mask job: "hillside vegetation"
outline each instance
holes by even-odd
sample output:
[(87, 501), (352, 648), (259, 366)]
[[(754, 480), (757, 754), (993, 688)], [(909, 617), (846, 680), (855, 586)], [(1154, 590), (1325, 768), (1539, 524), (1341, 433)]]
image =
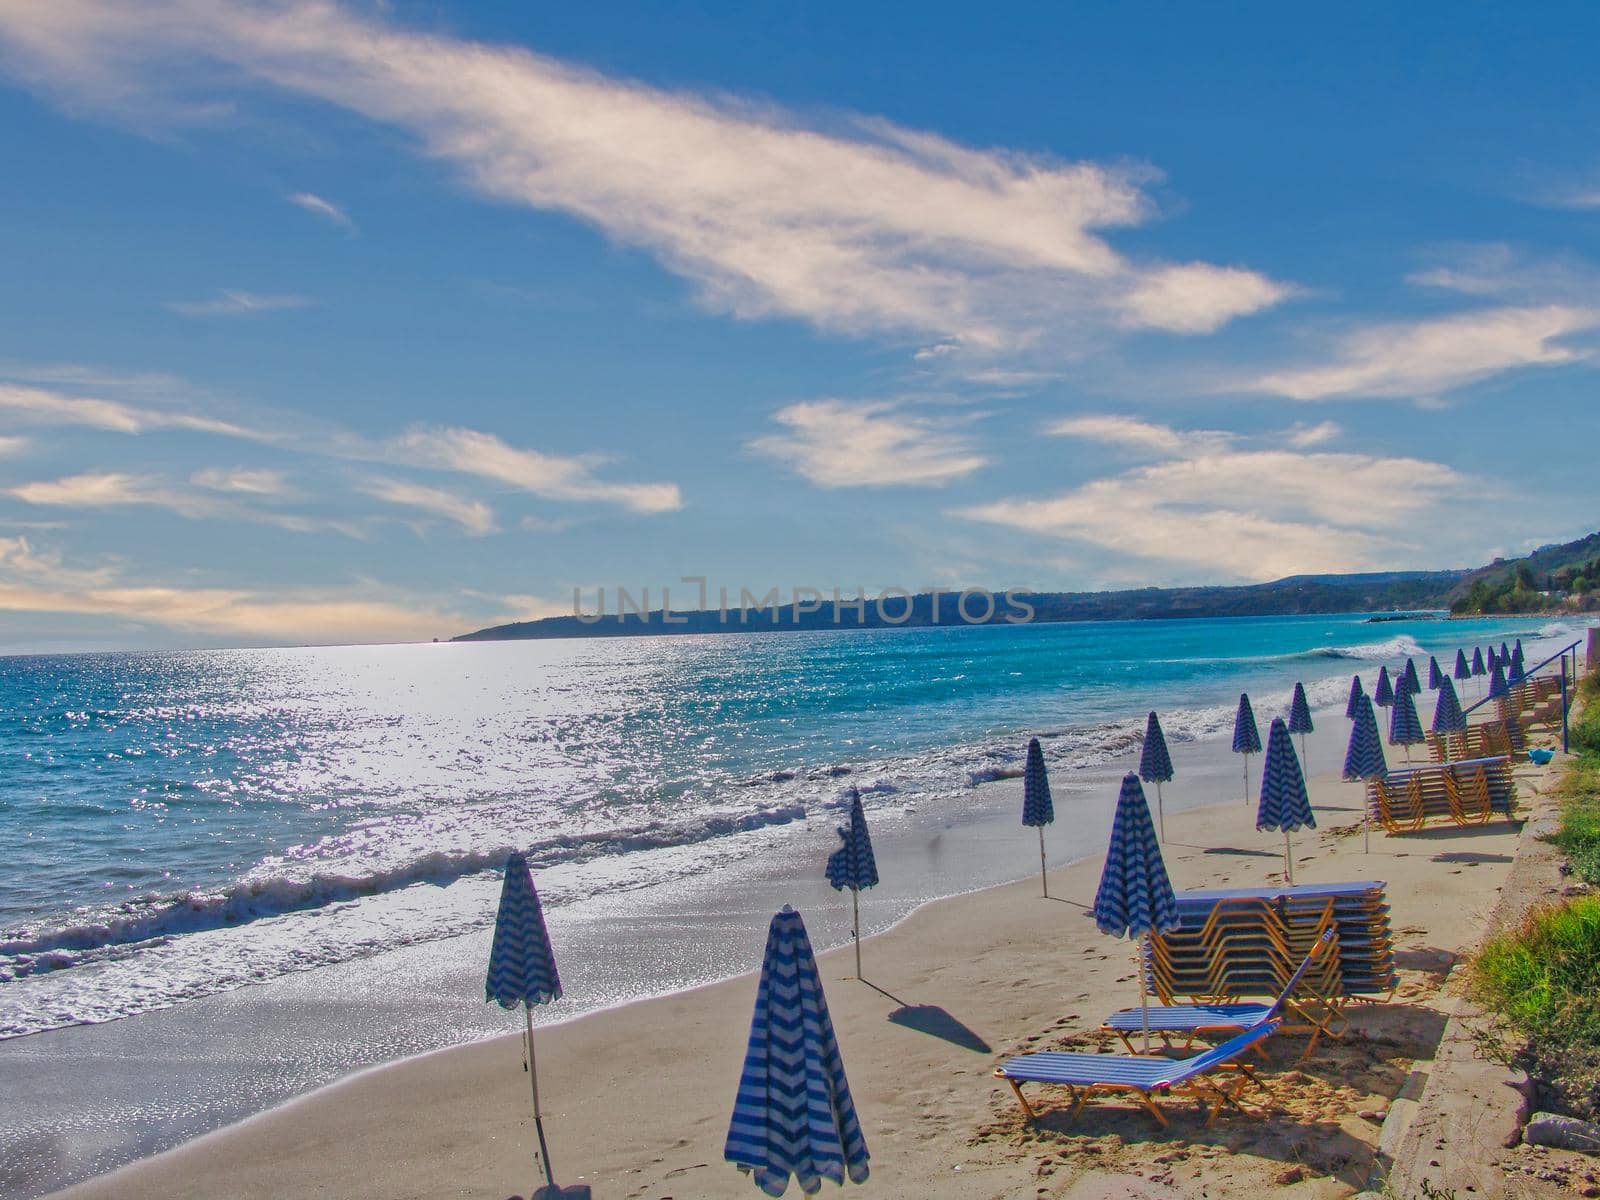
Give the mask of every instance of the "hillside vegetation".
[(1545, 547), (1522, 559), (1498, 562), (1467, 575), (1452, 592), (1450, 612), (1459, 615), (1532, 613), (1552, 611), (1593, 611), (1600, 608), (1600, 532), (1569, 543)]

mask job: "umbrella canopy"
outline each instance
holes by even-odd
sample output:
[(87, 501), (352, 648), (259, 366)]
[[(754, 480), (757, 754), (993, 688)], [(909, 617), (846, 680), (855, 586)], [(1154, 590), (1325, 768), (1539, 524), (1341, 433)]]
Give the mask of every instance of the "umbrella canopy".
[(1389, 744), (1410, 746), (1424, 741), (1425, 737), (1412, 693), (1404, 689), (1397, 689), (1394, 704), (1391, 709), (1389, 735)]
[(1346, 715), (1348, 719), (1355, 719), (1360, 700), (1365, 694), (1360, 676), (1356, 674), (1352, 678), (1347, 704)]
[(1467, 729), (1467, 720), (1462, 710), (1453, 684), (1448, 680), (1444, 680), (1438, 695), (1432, 727), (1432, 731), (1437, 734), (1461, 733)]
[(879, 882), (872, 846), (859, 791), (852, 787), (848, 825), (837, 829), (842, 841), (842, 845), (829, 856), (826, 867), (827, 881), (836, 890), (850, 889), (856, 891), (874, 886)]
[(1488, 694), (1491, 698), (1505, 695), (1510, 691), (1501, 662), (1497, 660), (1491, 670)]
[(1175, 777), (1168, 747), (1156, 712), (1152, 711), (1148, 715), (1145, 735), (1138, 772), (1139, 778), (1145, 782), (1168, 782)]
[(1463, 649), (1458, 649), (1453, 672), (1455, 680), (1462, 681), (1469, 679), (1473, 673)]
[(1051, 794), (1041, 744), (1037, 738), (1032, 738), (1028, 744), (1024, 777), (1024, 798), (1022, 822), (1025, 826), (1038, 827), (1053, 823), (1054, 818)]
[(1408, 658), (1401, 677), (1400, 686), (1413, 695), (1420, 694), (1422, 687), (1414, 659)]
[(1288, 730), (1293, 733), (1305, 734), (1315, 730), (1303, 683), (1296, 682), (1288, 718)]
[(1487, 668), (1485, 664), (1483, 652), (1481, 647), (1475, 647), (1471, 662), (1471, 671), (1474, 676), (1481, 676), (1487, 673)]
[(1232, 749), (1235, 753), (1257, 753), (1261, 751), (1262, 745), (1258, 729), (1248, 695), (1241, 692), (1233, 734)]
[(1524, 678), (1525, 670), (1525, 663), (1520, 642), (1520, 640), (1513, 649), (1510, 661), (1510, 681), (1519, 682)]
[(1162, 933), (1177, 928), (1179, 920), (1176, 898), (1165, 868), (1140, 780), (1130, 772), (1122, 782), (1107, 854), (1092, 911), (1100, 932), (1113, 936), (1136, 938), (1153, 932)]
[(1381, 665), (1373, 695), (1373, 701), (1377, 706), (1388, 707), (1394, 703), (1395, 690), (1389, 676), (1386, 665)]
[(1427, 684), (1428, 690), (1437, 690), (1445, 676), (1441, 670), (1436, 657), (1430, 655)]
[(1499, 647), (1498, 654), (1499, 660), (1508, 664), (1511, 652), (1506, 642), (1503, 640)]
[(770, 1196), (782, 1196), (792, 1176), (806, 1195), (819, 1193), (824, 1178), (840, 1184), (867, 1180), (869, 1154), (860, 1128), (807, 932), (799, 914), (787, 906), (771, 920), (744, 1065), (724, 1150), (724, 1158), (752, 1174), (755, 1183)]
[(1316, 823), (1311, 808), (1302, 769), (1293, 746), (1289, 728), (1281, 718), (1275, 718), (1270, 725), (1256, 824), (1257, 830), (1268, 831), (1280, 830), (1291, 832), (1303, 828), (1315, 828)]
[(1351, 732), (1343, 769), (1343, 778), (1350, 782), (1387, 776), (1387, 766), (1373, 706), (1369, 698), (1363, 696)]
[(1488, 670), (1492, 672), (1497, 662), (1500, 661), (1498, 653), (1495, 648), (1491, 646), (1488, 651)]
[(554, 1001), (562, 996), (561, 986), (540, 903), (525, 856), (513, 853), (507, 861), (490, 954), (485, 991), (486, 998), (509, 1010), (523, 1004), (530, 1006)]

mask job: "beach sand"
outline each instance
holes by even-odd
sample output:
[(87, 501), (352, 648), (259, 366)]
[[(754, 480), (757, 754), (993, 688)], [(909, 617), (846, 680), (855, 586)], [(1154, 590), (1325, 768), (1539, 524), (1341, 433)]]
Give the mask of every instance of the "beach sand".
[[(1398, 838), (1375, 831), (1364, 854), (1358, 786), (1322, 776), (1311, 783), (1320, 828), (1295, 838), (1297, 883), (1374, 879), (1386, 881), (1402, 982), (1392, 1003), (1355, 1008), (1352, 1032), (1302, 1064), (1296, 1038), (1271, 1047), (1270, 1098), (1250, 1102), (1259, 1120), (1227, 1112), (1207, 1131), (1190, 1105), (1173, 1104), (1170, 1130), (1115, 1102), (1092, 1106), (1076, 1124), (1065, 1120), (1064, 1096), (1038, 1090), (1044, 1119), (1031, 1128), (991, 1070), (1009, 1053), (1101, 1043), (1092, 1032), (1107, 1012), (1139, 1002), (1132, 944), (1100, 935), (1088, 913), (1100, 867), (1094, 858), (1057, 870), (1043, 899), (1037, 878), (928, 904), (862, 947), (868, 983), (854, 981), (849, 948), (820, 957), (827, 995), (873, 1164), (866, 1194), (907, 1198), (1128, 1195), (1130, 1176), (1145, 1195), (1242, 1196), (1261, 1189), (1293, 1197), (1343, 1197), (1366, 1186), (1383, 1117), (1418, 1057), (1429, 1057), (1443, 1025), (1440, 992), (1451, 966), (1480, 936), (1516, 849), (1519, 827), (1500, 819), (1476, 829), (1443, 828)], [(281, 1107), (58, 1194), (78, 1200), (196, 1197), (493, 1197), (528, 1194), (537, 1184), (527, 1079), (515, 1035), (433, 1053), (356, 1075)], [(745, 1045), (756, 980), (748, 976), (595, 1014), (539, 1031), (537, 1060), (557, 1181), (590, 1184), (598, 1198), (749, 1197), (760, 1192), (721, 1155)], [(1254, 809), (1235, 796), (1168, 817), (1167, 863), (1176, 888), (1281, 883), (1283, 838), (1253, 830)]]

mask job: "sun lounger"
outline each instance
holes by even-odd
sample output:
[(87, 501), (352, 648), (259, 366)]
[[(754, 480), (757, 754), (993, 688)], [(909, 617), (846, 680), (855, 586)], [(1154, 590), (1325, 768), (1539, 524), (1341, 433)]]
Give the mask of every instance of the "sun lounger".
[(1508, 756), (1495, 756), (1415, 766), (1391, 771), (1386, 778), (1368, 781), (1368, 809), (1388, 833), (1413, 832), (1431, 820), (1447, 820), (1458, 825), (1482, 824), (1496, 812), (1515, 817), (1515, 785)]
[(1296, 1016), (1298, 1024), (1282, 1026), (1286, 1030), (1309, 1031), (1312, 1035), (1302, 1057), (1308, 1059), (1322, 1035), (1339, 1036), (1328, 1024), (1332, 1015), (1325, 996), (1314, 996), (1311, 1004), (1301, 1004), (1291, 997), (1302, 986), (1316, 958), (1335, 945), (1335, 931), (1329, 928), (1320, 936), (1276, 998), (1269, 1003), (1237, 1003), (1166, 1005), (1125, 1009), (1111, 1014), (1101, 1026), (1102, 1031), (1117, 1034), (1130, 1053), (1137, 1053), (1130, 1036), (1148, 1031), (1166, 1037), (1175, 1034), (1187, 1035), (1183, 1048), (1188, 1049), (1197, 1037), (1215, 1041), (1215, 1035), (1243, 1033), (1286, 1012)]
[(1193, 1057), (1177, 1060), (1154, 1056), (1097, 1054), (1064, 1052), (1040, 1052), (1007, 1059), (994, 1074), (1009, 1083), (1029, 1121), (1037, 1116), (1019, 1086), (1027, 1082), (1067, 1087), (1072, 1104), (1071, 1118), (1075, 1119), (1089, 1100), (1101, 1092), (1129, 1092), (1165, 1127), (1167, 1120), (1155, 1100), (1159, 1096), (1178, 1096), (1197, 1100), (1207, 1113), (1206, 1124), (1211, 1125), (1224, 1105), (1245, 1111), (1237, 1098), (1247, 1086), (1265, 1087), (1239, 1059), (1276, 1031), (1280, 1023), (1271, 1019), (1227, 1042)]

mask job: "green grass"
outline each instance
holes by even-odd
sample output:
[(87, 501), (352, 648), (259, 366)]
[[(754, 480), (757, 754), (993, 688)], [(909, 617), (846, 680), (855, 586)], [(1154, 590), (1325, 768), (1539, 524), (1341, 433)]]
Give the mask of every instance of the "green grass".
[[(1541, 1088), (1543, 1106), (1592, 1120), (1600, 1117), (1600, 895), (1590, 895), (1536, 910), (1517, 928), (1490, 938), (1470, 963), (1469, 984), (1473, 996), (1493, 1017), (1505, 1059), (1527, 1070)], [(1600, 702), (1600, 677), (1590, 677), (1581, 688), (1582, 707), (1569, 729), (1574, 756), (1561, 781), (1562, 816), (1552, 841), (1566, 853), (1575, 875), (1592, 885), (1600, 885)]]

